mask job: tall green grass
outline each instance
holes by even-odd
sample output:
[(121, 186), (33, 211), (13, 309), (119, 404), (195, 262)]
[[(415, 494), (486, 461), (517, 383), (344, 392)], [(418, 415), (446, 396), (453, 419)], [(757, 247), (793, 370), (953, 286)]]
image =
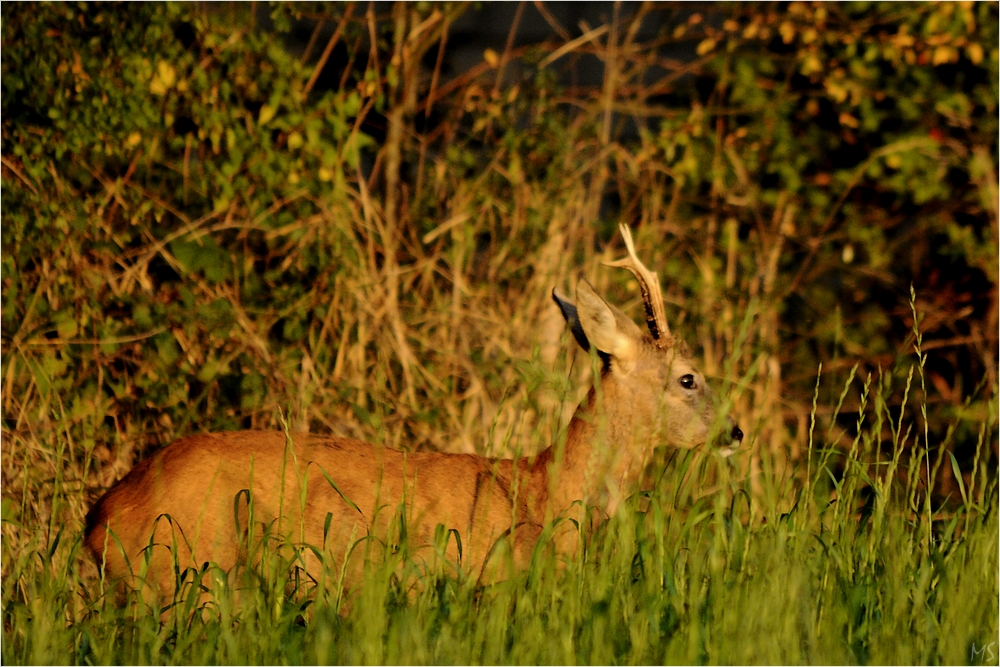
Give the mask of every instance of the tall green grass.
[[(706, 451), (667, 452), (654, 473), (655, 489), (634, 495), (620, 514), (580, 535), (583, 547), (571, 556), (557, 554), (542, 539), (530, 567), (488, 584), (438, 557), (444, 550), (396, 539), (384, 559), (367, 562), (364, 583), (344, 595), (331, 571), (319, 587), (303, 582), (294, 555), (262, 543), (265, 555), (258, 565), (228, 581), (209, 567), (183, 573), (175, 601), (165, 608), (151, 608), (134, 592), (117, 602), (83, 552), (79, 523), (60, 524), (4, 500), (3, 663), (181, 664), (356, 663), (563, 663), (567, 664), (738, 663), (980, 664), (997, 655), (998, 544), (997, 479), (990, 452), (996, 437), (997, 401), (994, 397), (980, 432), (971, 476), (956, 475), (961, 498), (932, 499), (927, 493), (949, 454), (926, 439), (919, 418), (925, 407), (910, 401), (922, 372), (918, 338), (918, 360), (903, 378), (884, 372), (860, 379), (851, 371), (839, 403), (852, 388), (860, 391), (856, 433), (848, 448), (828, 446), (832, 430), (820, 432), (812, 415), (807, 473), (801, 480), (745, 472), (738, 456), (725, 460)], [(63, 504), (81, 503), (82, 494), (57, 477), (53, 483), (52, 518)], [(56, 434), (47, 446), (60, 447)]]

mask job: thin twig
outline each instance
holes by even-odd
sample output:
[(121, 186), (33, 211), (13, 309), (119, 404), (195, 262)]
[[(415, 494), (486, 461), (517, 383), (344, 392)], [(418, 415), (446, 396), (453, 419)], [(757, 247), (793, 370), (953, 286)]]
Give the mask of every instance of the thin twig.
[(605, 77), (603, 93), (603, 101), (604, 111), (601, 134), (602, 144), (607, 145), (610, 141), (610, 131), (612, 116), (612, 105), (615, 98), (615, 90), (618, 74), (618, 52), (620, 1), (616, 1), (614, 5), (611, 32), (606, 45), (605, 70)]
[(437, 57), (434, 70), (432, 76), (429, 90), (425, 104), (425, 108), (424, 113), (425, 119), (429, 118), (433, 104), (443, 62), (444, 53), (446, 48), (450, 23), (450, 17), (446, 15), (444, 21), (442, 28)]
[(9, 169), (30, 189), (33, 194), (37, 195), (38, 191), (28, 179), (24, 175), (6, 156), (0, 157), (0, 162)]
[[(429, 89), (424, 107), (424, 121), (429, 120), (441, 71), (450, 25), (450, 17), (445, 15), (440, 37), (438, 53)], [(426, 131), (421, 140), (415, 191), (415, 201), (420, 201), (422, 195), (428, 138)]]
[(27, 346), (49, 346), (72, 345), (99, 345), (120, 344), (140, 341), (154, 336), (167, 330), (168, 326), (162, 326), (145, 333), (128, 336), (114, 337), (103, 339), (74, 339), (70, 340), (60, 339), (33, 340), (23, 341), (19, 344)]
[(503, 74), (507, 63), (510, 59), (510, 55), (523, 13), (525, 2), (521, 0), (518, 5), (508, 36), (503, 53), (497, 68), (497, 72), (494, 87), (494, 91), (499, 91), (502, 81)]
[(235, 32), (220, 46), (213, 50), (210, 54), (205, 56), (199, 63), (198, 69), (206, 69), (214, 58), (215, 59), (225, 50), (229, 47), (234, 44), (246, 34), (247, 29), (242, 29)]
[(325, 25), (325, 19), (319, 19), (316, 24), (316, 25), (304, 50), (301, 59), (301, 63), (304, 64), (309, 61), (308, 59), (322, 29)]
[(556, 33), (564, 40), (569, 41), (571, 37), (570, 33), (558, 23), (554, 16), (550, 13), (541, 0), (534, 0), (533, 4), (543, 18)]
[(308, 96), (319, 76), (340, 37), (347, 22), (353, 13), (354, 3), (349, 3), (334, 33), (328, 42), (303, 90), (303, 97)]
[(598, 38), (608, 31), (609, 26), (603, 25), (589, 31), (565, 44), (557, 49), (539, 63), (538, 68), (542, 69), (563, 56), (575, 50), (581, 45), (594, 40)]

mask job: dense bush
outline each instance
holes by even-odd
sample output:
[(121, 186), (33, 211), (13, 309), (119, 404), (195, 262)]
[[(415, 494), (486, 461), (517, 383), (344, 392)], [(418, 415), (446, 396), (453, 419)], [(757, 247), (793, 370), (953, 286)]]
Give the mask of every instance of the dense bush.
[[(301, 425), (380, 437), (414, 446), (481, 448), (504, 392), (522, 381), (508, 370), (540, 343), (549, 364), (559, 326), (545, 296), (610, 241), (617, 221), (633, 223), (681, 312), (672, 315), (691, 342), (703, 345), (710, 372), (732, 357), (735, 372), (764, 368), (740, 407), (758, 417), (771, 450), (798, 447), (817, 364), (839, 375), (828, 391), (837, 393), (846, 369), (860, 360), (863, 373), (893, 370), (912, 323), (906, 297), (915, 285), (934, 406), (959, 421), (957, 440), (973, 442), (996, 380), (996, 7), (988, 3), (948, 5), (792, 5), (718, 5), (706, 17), (685, 8), (623, 10), (611, 30), (551, 63), (552, 42), (516, 47), (446, 81), (440, 75), (442, 37), (464, 8), (414, 5), (385, 16), (299, 6), (275, 8), (269, 31), (253, 26), (251, 17), (174, 5), (16, 5), (4, 10), (3, 232), (5, 429), (21, 435), (58, 422), (77, 456), (131, 463), (133, 442), (144, 448), (191, 430), (275, 424), (275, 407), (290, 407)], [(315, 62), (321, 42), (297, 58), (280, 41), (300, 24), (304, 13), (332, 34), (333, 57)], [(603, 83), (592, 88), (560, 84), (560, 74), (598, 65), (605, 62)], [(744, 312), (753, 316), (744, 351), (732, 349)]]

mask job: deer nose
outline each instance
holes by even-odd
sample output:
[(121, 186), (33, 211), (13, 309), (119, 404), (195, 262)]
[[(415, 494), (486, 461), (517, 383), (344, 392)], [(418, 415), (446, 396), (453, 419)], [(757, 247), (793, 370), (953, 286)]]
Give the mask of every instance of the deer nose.
[(739, 425), (734, 425), (731, 432), (731, 436), (732, 440), (741, 443), (743, 439), (744, 435), (743, 431), (737, 426)]

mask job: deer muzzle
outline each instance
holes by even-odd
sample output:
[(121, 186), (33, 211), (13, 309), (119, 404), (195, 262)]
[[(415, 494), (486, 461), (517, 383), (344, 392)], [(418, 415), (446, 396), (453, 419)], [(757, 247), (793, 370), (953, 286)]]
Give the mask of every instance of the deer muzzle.
[(720, 454), (724, 457), (727, 457), (731, 455), (741, 446), (744, 436), (743, 432), (738, 425), (729, 420), (732, 424), (731, 431), (730, 429), (728, 443), (724, 443), (719, 449)]

